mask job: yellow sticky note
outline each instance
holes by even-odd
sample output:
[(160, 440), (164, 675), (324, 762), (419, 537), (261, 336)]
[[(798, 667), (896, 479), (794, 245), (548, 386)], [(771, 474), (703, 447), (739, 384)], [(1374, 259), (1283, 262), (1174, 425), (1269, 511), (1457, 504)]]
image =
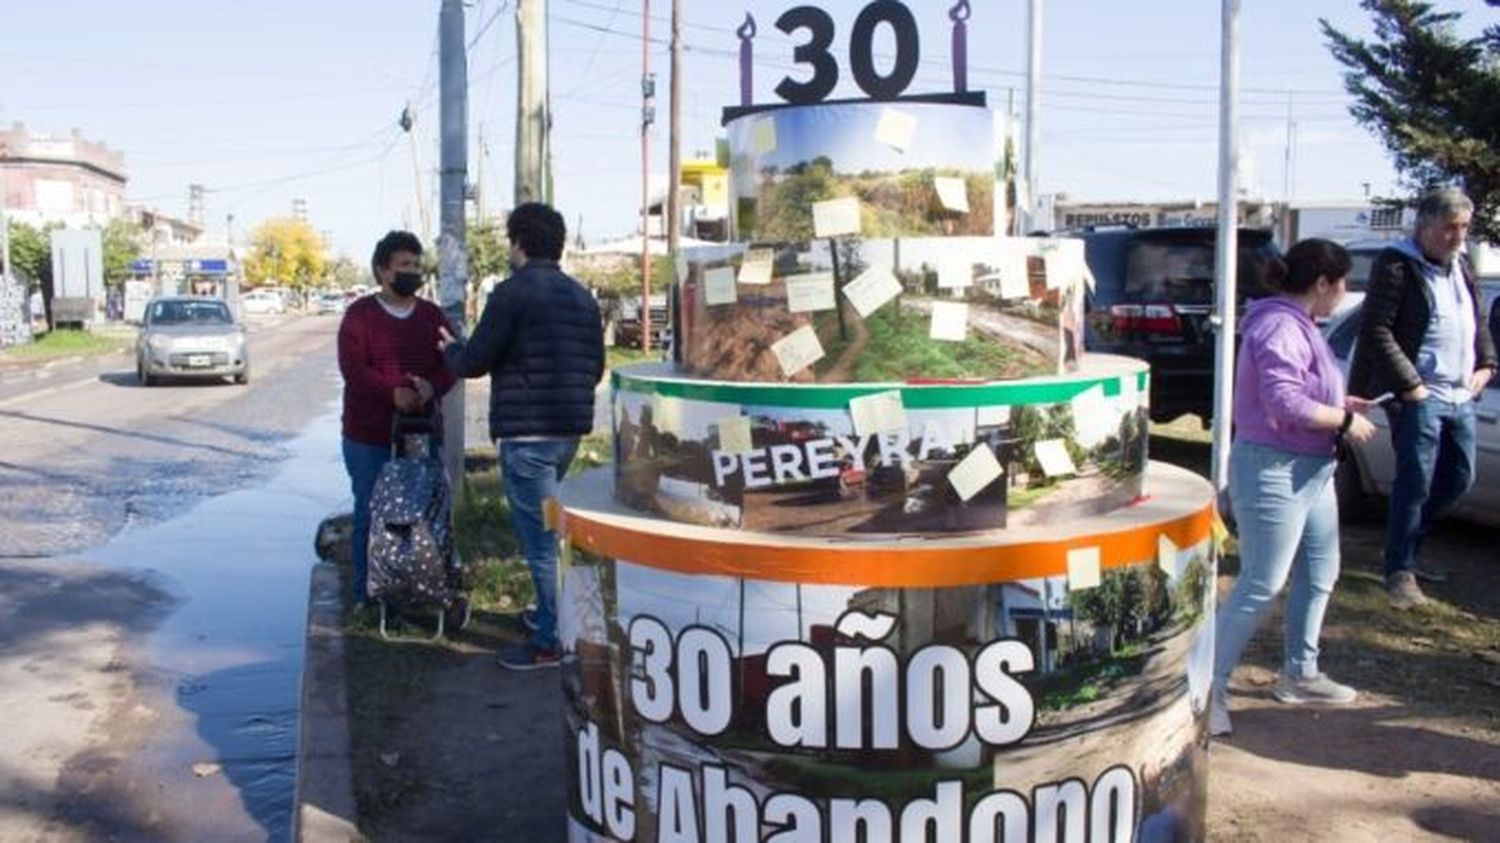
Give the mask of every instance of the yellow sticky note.
[(853, 197), (814, 202), (813, 206), (814, 230), (817, 238), (828, 238), (849, 235), (855, 235), (861, 233), (860, 205), (859, 200)]
[(967, 339), (969, 312), (969, 304), (961, 302), (939, 302), (932, 303), (931, 323), (929, 335), (933, 340), (961, 342)]
[(704, 292), (706, 305), (713, 306), (731, 304), (737, 302), (736, 274), (733, 268), (727, 267), (721, 267), (707, 270), (704, 275)]
[(889, 266), (877, 265), (868, 268), (853, 281), (845, 285), (842, 292), (862, 318), (866, 318), (900, 294), (902, 290), (902, 286)]
[(766, 117), (755, 123), (751, 130), (751, 151), (758, 156), (764, 156), (776, 151), (778, 144), (777, 133), (774, 118)]
[(830, 273), (815, 273), (789, 276), (784, 279), (789, 310), (794, 313), (814, 312), (832, 310), (836, 307), (834, 276)]
[(718, 451), (731, 454), (740, 454), (747, 453), (753, 450), (753, 446), (750, 419), (743, 416), (736, 415), (722, 418), (716, 422), (719, 445)]
[(738, 283), (749, 285), (765, 285), (771, 283), (773, 276), (775, 253), (773, 249), (759, 248), (746, 250), (739, 270)]
[(1053, 439), (1036, 442), (1034, 448), (1035, 455), (1042, 468), (1044, 474), (1049, 477), (1057, 477), (1076, 474), (1077, 470), (1072, 458), (1066, 447), (1065, 441), (1061, 439)]
[(680, 434), (682, 427), (682, 400), (672, 397), (653, 393), (652, 400), (652, 412), (653, 424), (657, 430), (664, 433)]
[(781, 366), (784, 376), (792, 377), (823, 357), (825, 353), (816, 333), (811, 325), (805, 325), (772, 344), (771, 348)]
[(906, 413), (900, 392), (894, 390), (850, 399), (849, 405), (856, 435), (862, 436), (907, 429), (908, 425)]
[(909, 150), (918, 124), (916, 115), (890, 108), (886, 108), (881, 111), (876, 130), (876, 140), (903, 153)]
[(952, 177), (934, 177), (934, 186), (943, 208), (948, 211), (966, 214), (970, 212), (966, 183), (964, 179)]
[(947, 479), (961, 500), (966, 502), (1003, 475), (1003, 470), (998, 460), (990, 447), (983, 443), (977, 443), (965, 458), (949, 472)]
[(1073, 591), (1090, 589), (1098, 587), (1101, 581), (1101, 554), (1098, 546), (1070, 549), (1067, 556), (1068, 588)]
[(1157, 562), (1159, 569), (1170, 577), (1175, 576), (1177, 568), (1177, 563), (1179, 550), (1169, 537), (1165, 535), (1158, 535)]

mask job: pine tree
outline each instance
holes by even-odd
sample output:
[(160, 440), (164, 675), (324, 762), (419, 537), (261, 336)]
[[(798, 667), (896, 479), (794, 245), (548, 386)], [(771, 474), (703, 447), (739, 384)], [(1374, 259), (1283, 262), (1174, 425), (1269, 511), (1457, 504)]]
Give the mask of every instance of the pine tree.
[(1347, 68), (1345, 87), (1355, 100), (1350, 112), (1361, 124), (1379, 136), (1391, 154), (1406, 186), (1418, 191), (1437, 184), (1457, 183), (1476, 204), (1474, 235), (1487, 240), (1500, 240), (1500, 25), (1491, 25), (1480, 38), (1460, 38), (1455, 25), (1462, 14), (1435, 11), (1432, 4), (1413, 0), (1362, 0), (1361, 5), (1374, 17), (1375, 37), (1369, 42), (1351, 38), (1321, 19), (1321, 26), (1333, 56)]

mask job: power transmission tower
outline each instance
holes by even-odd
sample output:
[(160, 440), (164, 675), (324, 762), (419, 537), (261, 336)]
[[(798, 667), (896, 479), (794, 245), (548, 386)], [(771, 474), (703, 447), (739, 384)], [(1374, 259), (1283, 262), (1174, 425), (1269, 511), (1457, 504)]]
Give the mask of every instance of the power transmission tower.
[[(441, 112), (440, 187), (441, 233), (438, 243), (439, 269), (438, 290), (439, 302), (449, 322), (458, 333), (466, 333), (465, 309), (468, 268), (465, 213), (467, 168), (467, 65), (462, 0), (443, 0), (440, 15), (440, 92)], [(462, 500), (465, 445), (464, 385), (461, 379), (443, 400), (444, 436), (444, 459), (453, 487), (455, 501)]]
[(308, 217), (307, 212), (307, 200), (303, 198), (294, 198), (291, 203), (292, 207), (292, 216), (296, 219), (302, 221), (306, 221)]
[(191, 224), (201, 229), (204, 223), (204, 198), (205, 190), (203, 184), (189, 184), (189, 206), (188, 217)]

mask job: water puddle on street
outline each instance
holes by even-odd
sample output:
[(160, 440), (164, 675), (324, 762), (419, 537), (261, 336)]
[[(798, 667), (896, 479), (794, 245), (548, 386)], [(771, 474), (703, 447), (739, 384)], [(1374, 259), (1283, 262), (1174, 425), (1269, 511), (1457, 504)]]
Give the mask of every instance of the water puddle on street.
[(268, 483), (205, 500), (167, 522), (127, 531), (84, 557), (95, 564), (154, 571), (179, 603), (151, 636), (143, 654), (147, 688), (143, 703), (158, 711), (156, 734), (129, 759), (136, 774), (156, 783), (164, 822), (189, 840), (290, 840), (309, 573), (315, 563), (314, 536), (321, 519), (348, 505), (348, 484), (340, 455), (337, 413), (321, 417), (287, 445), (290, 455)]

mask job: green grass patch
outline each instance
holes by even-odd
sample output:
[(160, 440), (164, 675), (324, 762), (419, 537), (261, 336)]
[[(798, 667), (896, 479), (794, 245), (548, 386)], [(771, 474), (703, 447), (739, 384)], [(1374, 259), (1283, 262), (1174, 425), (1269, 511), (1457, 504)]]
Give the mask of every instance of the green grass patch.
[[(509, 506), (493, 451), (474, 451), (466, 459), (463, 500), (454, 510), (455, 536), (460, 554), (467, 567), (471, 603), (476, 609), (500, 612), (517, 612), (535, 598), (528, 568), (520, 557), (520, 546), (512, 526)], [(582, 439), (570, 471), (571, 475), (612, 462), (610, 434), (599, 432)]]
[(637, 348), (631, 348), (612, 346), (606, 349), (606, 364), (608, 368), (615, 369), (622, 366), (648, 362), (655, 362), (660, 360), (662, 355), (657, 351), (647, 352)]
[(42, 360), (61, 357), (80, 356), (93, 356), (113, 353), (132, 347), (134, 336), (83, 330), (70, 329), (51, 331), (31, 343), (10, 347), (0, 351), (0, 359), (31, 360)]

